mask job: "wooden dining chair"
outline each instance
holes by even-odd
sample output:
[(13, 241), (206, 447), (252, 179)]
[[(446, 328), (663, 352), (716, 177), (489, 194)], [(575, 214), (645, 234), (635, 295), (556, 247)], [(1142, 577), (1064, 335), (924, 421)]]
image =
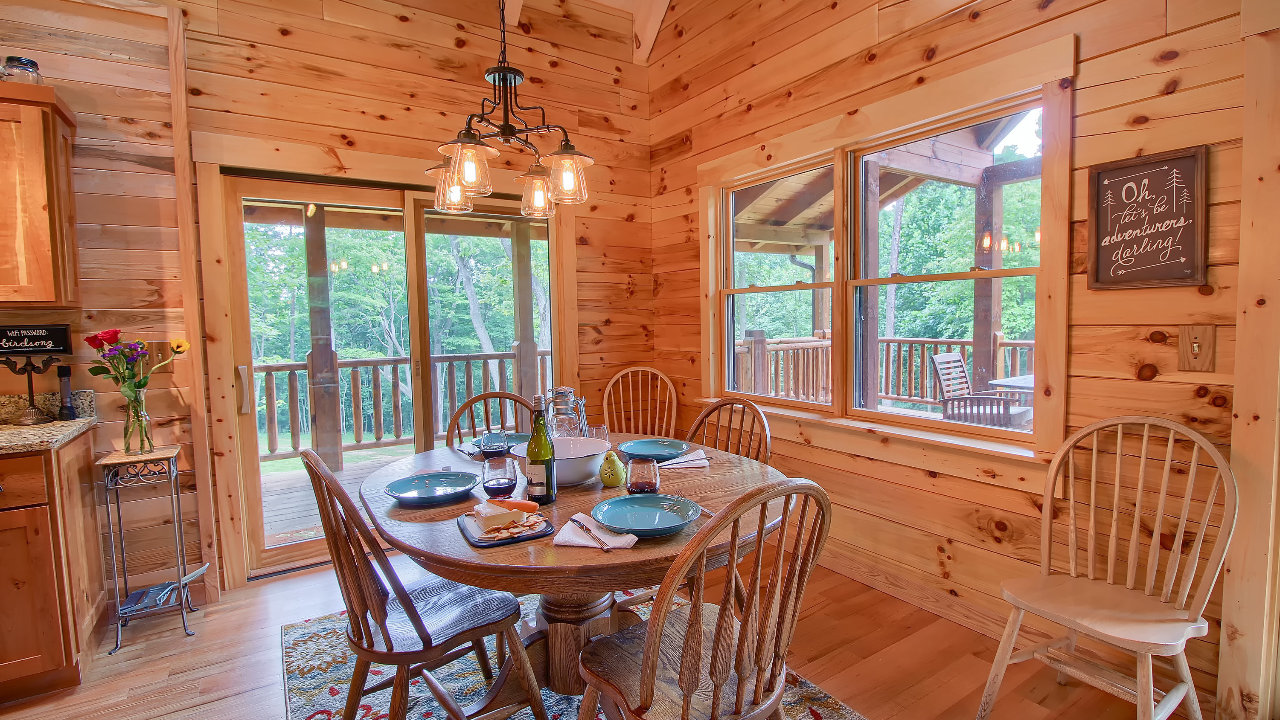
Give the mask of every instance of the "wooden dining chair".
[(642, 366), (625, 369), (614, 375), (605, 388), (603, 403), (605, 423), (612, 432), (671, 437), (674, 433), (678, 401), (674, 385), (666, 374), (655, 368)]
[(722, 399), (706, 407), (693, 423), (686, 437), (687, 441), (696, 443), (739, 455), (767, 464), (771, 453), (771, 439), (768, 421), (756, 404), (746, 399)]
[(958, 353), (940, 353), (931, 357), (945, 420), (996, 427), (1021, 428), (1031, 422), (1033, 408), (1019, 405), (1022, 394), (1014, 391), (1000, 390), (974, 391), (970, 379), (963, 354)]
[[(580, 672), (587, 685), (578, 720), (593, 720), (601, 702), (609, 718), (680, 720), (700, 720), (733, 716), (737, 720), (757, 720), (779, 714), (786, 673), (786, 659), (808, 578), (829, 534), (831, 507), (827, 494), (811, 480), (786, 479), (751, 489), (709, 520), (694, 535), (664, 577), (648, 620), (593, 641), (580, 653)], [(708, 598), (707, 568), (725, 568), (723, 590)], [(766, 543), (764, 527), (771, 510), (780, 515), (776, 543)], [(735, 577), (745, 577), (745, 606), (735, 613)], [(688, 602), (676, 602), (680, 592), (687, 594)]]
[[(1203, 717), (1185, 652), (1186, 641), (1209, 631), (1203, 613), (1223, 564), (1236, 519), (1236, 481), (1223, 454), (1202, 435), (1179, 423), (1154, 417), (1124, 416), (1090, 424), (1069, 437), (1051, 462), (1043, 498), (1040, 575), (1003, 582), (1002, 596), (1014, 606), (983, 693), (977, 719), (988, 717), (1008, 664), (1037, 659), (1059, 670), (1061, 683), (1067, 674), (1137, 704), (1139, 720), (1169, 717), (1181, 702), (1192, 720)], [(1077, 638), (1090, 638), (1137, 656), (1136, 679), (1075, 652)], [(1068, 634), (1014, 653), (1014, 646), (1026, 612), (1066, 627)], [(1153, 657), (1170, 658), (1177, 682), (1163, 694), (1153, 686)]]
[[(407, 586), (401, 582), (393, 566), (348, 494), (317, 454), (308, 448), (301, 452), (320, 510), (321, 522), (347, 612), (349, 647), (357, 658), (342, 718), (357, 718), (362, 697), (392, 687), (389, 716), (390, 720), (405, 720), (411, 678), (418, 674), (452, 720), (464, 720), (494, 711), (494, 707), (461, 707), (452, 695), (430, 672), (473, 651), (486, 680), (494, 679), (482, 641), (489, 635), (502, 635), (513, 662), (503, 666), (487, 699), (499, 697), (496, 693), (514, 675), (525, 691), (505, 707), (518, 709), (529, 706), (537, 720), (547, 720), (537, 680), (515, 625), (522, 619), (519, 602), (509, 593), (480, 589), (430, 575)], [(366, 688), (371, 663), (397, 667), (394, 677)]]
[(518, 395), (508, 392), (494, 391), (480, 394), (467, 399), (451, 416), (446, 432), (445, 441), (448, 446), (461, 444), (468, 439), (467, 434), (476, 439), (485, 433), (506, 431), (528, 432), (532, 423), (533, 406), (529, 401)]

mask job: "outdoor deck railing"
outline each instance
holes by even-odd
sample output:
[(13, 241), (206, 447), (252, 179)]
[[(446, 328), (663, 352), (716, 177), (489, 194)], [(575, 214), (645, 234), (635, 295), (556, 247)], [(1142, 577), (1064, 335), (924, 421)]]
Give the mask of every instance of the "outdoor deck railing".
[[(746, 339), (735, 342), (735, 387), (741, 392), (820, 403), (830, 402), (831, 341), (829, 331), (817, 331), (813, 337), (765, 339), (763, 331), (747, 331)], [(941, 406), (930, 357), (939, 353), (960, 352), (971, 366), (974, 342), (969, 339), (937, 338), (884, 337), (879, 339), (880, 376), (878, 386), (880, 401), (910, 402), (933, 406)], [(1034, 363), (1034, 340), (1005, 340), (1002, 333), (995, 333), (995, 378), (1032, 374)]]
[[(338, 360), (340, 400), (344, 439), (340, 446), (346, 451), (412, 444), (414, 440), (413, 413), (408, 357)], [(265, 461), (297, 457), (302, 449), (310, 446), (310, 389), (306, 362), (258, 364), (254, 366), (255, 396), (261, 399), (260, 416), (265, 415), (265, 445), (260, 450), (260, 459)], [(496, 390), (509, 391), (515, 384), (515, 352), (436, 355), (431, 359), (430, 376), (437, 401), (432, 409), (437, 438), (442, 438), (448, 421), (461, 402), (475, 394)], [(551, 385), (551, 349), (538, 351), (537, 370), (537, 391), (545, 394)]]

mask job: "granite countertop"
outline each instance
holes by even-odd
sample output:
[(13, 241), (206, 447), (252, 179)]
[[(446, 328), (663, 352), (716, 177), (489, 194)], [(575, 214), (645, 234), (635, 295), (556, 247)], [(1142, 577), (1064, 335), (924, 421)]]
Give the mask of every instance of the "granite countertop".
[(91, 428), (96, 422), (96, 418), (90, 417), (67, 421), (56, 421), (36, 426), (23, 426), (0, 424), (0, 455), (29, 452), (35, 452), (57, 448)]
[[(67, 421), (55, 421), (39, 425), (23, 426), (10, 424), (29, 406), (26, 395), (0, 395), (0, 455), (29, 452), (37, 452), (57, 448), (82, 434), (97, 422), (93, 390), (78, 390), (72, 392), (72, 404), (79, 419)], [(35, 395), (36, 405), (48, 415), (56, 418), (59, 402), (57, 393), (44, 393)]]

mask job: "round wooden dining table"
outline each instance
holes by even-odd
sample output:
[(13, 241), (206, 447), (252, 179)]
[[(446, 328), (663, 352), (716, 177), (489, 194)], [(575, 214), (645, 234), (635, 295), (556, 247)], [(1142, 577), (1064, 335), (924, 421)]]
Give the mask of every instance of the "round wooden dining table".
[[(372, 473), (361, 485), (360, 496), (379, 534), (387, 544), (433, 574), (477, 587), (541, 596), (535, 626), (526, 629), (526, 645), (540, 677), (553, 692), (580, 695), (585, 687), (578, 670), (578, 654), (592, 637), (610, 631), (615, 592), (657, 585), (707, 516), (703, 516), (675, 535), (640, 539), (633, 548), (603, 552), (600, 548), (556, 546), (551, 536), (498, 547), (476, 548), (463, 539), (456, 518), (485, 497), (479, 484), (465, 500), (427, 508), (404, 508), (384, 492), (388, 483), (416, 472), (449, 469), (480, 474), (481, 462), (452, 447), (443, 447), (402, 459)], [(738, 455), (704, 447), (710, 465), (705, 468), (660, 470), (660, 492), (687, 497), (714, 514), (750, 488), (785, 478), (782, 473), (766, 465)], [(557, 500), (541, 510), (559, 531), (575, 513), (587, 513), (603, 499), (626, 494), (625, 488), (604, 488), (598, 479), (583, 485), (559, 489)], [(635, 437), (616, 433), (611, 439), (616, 444)], [(523, 478), (515, 494), (523, 498)]]

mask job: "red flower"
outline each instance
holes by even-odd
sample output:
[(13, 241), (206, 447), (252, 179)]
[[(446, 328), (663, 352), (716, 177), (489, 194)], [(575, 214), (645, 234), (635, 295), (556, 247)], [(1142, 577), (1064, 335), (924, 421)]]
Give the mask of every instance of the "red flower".
[(114, 344), (119, 340), (121, 332), (119, 329), (111, 329), (102, 331), (97, 334), (102, 341), (107, 344)]
[(96, 334), (84, 338), (84, 341), (96, 350), (103, 348), (105, 344), (101, 337)]

